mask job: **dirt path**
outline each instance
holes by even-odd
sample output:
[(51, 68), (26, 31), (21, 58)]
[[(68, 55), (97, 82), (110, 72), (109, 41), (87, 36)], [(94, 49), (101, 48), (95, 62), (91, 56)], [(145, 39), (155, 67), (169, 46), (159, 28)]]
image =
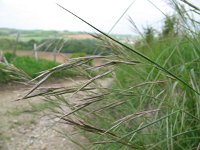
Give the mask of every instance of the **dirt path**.
[[(58, 124), (55, 127), (55, 120), (49, 118), (49, 116), (45, 115), (46, 109), (46, 105), (42, 100), (42, 98), (35, 98), (28, 100), (26, 100), (15, 102), (12, 101), (16, 99), (28, 89), (24, 87), (17, 86), (15, 87), (0, 88), (0, 146), (0, 150), (64, 150), (62, 149), (69, 150), (75, 150), (80, 149), (78, 146), (59, 133), (54, 130), (55, 129), (57, 130), (64, 129), (65, 133), (71, 134), (75, 131), (71, 126)], [(51, 86), (65, 86), (73, 83), (70, 81), (66, 81), (64, 82), (60, 81), (55, 84), (51, 84)], [(73, 135), (73, 138), (77, 138), (81, 141), (87, 142), (83, 136), (79, 135)], [(75, 81), (80, 83), (80, 80)]]

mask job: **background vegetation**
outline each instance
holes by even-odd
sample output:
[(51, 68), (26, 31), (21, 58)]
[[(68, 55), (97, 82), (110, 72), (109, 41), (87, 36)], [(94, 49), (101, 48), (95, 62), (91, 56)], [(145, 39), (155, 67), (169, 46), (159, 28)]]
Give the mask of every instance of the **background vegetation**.
[[(19, 50), (33, 50), (34, 46), (34, 44), (39, 45), (43, 45), (37, 50), (44, 51), (50, 51), (52, 52), (56, 50), (54, 49), (60, 49), (60, 52), (69, 53), (86, 52), (84, 53), (91, 54), (96, 54), (103, 53), (107, 54), (109, 50), (106, 48), (101, 46), (102, 44), (94, 38), (90, 37), (84, 37), (85, 36), (87, 36), (87, 33), (77, 32), (59, 31), (55, 31), (33, 30), (20, 30), (14, 29), (0, 28), (0, 50), (12, 50), (14, 49)], [(128, 39), (126, 38), (132, 39), (133, 37), (129, 35), (113, 35), (116, 37), (120, 40), (121, 40)], [(17, 36), (19, 36), (18, 43), (16, 40)], [(77, 37), (80, 35), (84, 36), (81, 38)], [(73, 37), (70, 36), (75, 36)]]

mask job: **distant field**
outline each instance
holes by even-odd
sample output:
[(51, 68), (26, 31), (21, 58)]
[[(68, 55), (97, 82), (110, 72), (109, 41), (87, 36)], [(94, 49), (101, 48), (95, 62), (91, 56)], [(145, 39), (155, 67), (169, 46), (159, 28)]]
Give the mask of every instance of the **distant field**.
[[(90, 39), (94, 39), (94, 37), (90, 36), (92, 35), (84, 34), (72, 34), (60, 35), (62, 36), (58, 35), (59, 36), (55, 35), (51, 35), (47, 36), (41, 35), (40, 36), (28, 35), (28, 36), (21, 34), (20, 36), (20, 40), (22, 41), (26, 41), (24, 42), (31, 40), (41, 41), (47, 39), (56, 39), (60, 38), (74, 40), (81, 40)], [(0, 39), (6, 39), (15, 40), (16, 38), (16, 34), (12, 35), (0, 35)]]
[(64, 37), (71, 39), (83, 40), (86, 39), (94, 39), (94, 37), (88, 34), (73, 34), (71, 35), (67, 35)]
[(94, 38), (90, 35), (86, 33), (82, 32), (77, 32), (59, 31), (54, 31), (36, 30), (20, 30), (16, 29), (0, 28), (0, 39), (16, 39), (18, 33), (19, 33), (19, 37), (21, 41), (28, 41), (33, 39), (39, 41), (47, 39), (55, 39), (59, 38), (70, 39), (75, 39), (79, 40), (88, 39), (92, 39)]
[[(21, 41), (28, 41), (33, 39), (39, 41), (51, 38), (52, 39), (56, 39), (60, 38), (67, 39), (75, 39), (80, 40), (91, 39), (95, 38), (90, 35), (84, 32), (77, 32), (63, 31), (45, 30), (24, 30), (16, 29), (4, 28), (0, 28), (0, 39), (16, 39), (18, 32), (20, 36), (19, 37)], [(131, 40), (132, 40), (136, 38), (131, 35), (120, 35), (116, 34), (118, 35), (111, 35), (118, 39), (122, 41), (124, 41), (128, 39)]]

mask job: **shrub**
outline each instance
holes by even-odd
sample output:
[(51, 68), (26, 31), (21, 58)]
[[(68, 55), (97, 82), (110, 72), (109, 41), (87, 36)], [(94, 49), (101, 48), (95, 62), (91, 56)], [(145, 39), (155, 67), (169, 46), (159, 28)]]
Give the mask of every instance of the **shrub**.
[(83, 52), (79, 52), (81, 53), (73, 53), (71, 54), (71, 58), (75, 58), (88, 56), (87, 55), (87, 54)]
[(8, 62), (9, 63), (11, 63), (16, 56), (16, 55), (12, 53), (7, 52), (3, 54), (5, 55), (4, 56)]

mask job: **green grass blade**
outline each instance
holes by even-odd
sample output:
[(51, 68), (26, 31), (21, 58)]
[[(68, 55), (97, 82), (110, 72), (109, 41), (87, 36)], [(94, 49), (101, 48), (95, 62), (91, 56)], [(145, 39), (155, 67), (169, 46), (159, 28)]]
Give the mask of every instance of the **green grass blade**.
[(80, 20), (88, 25), (106, 37), (123, 47), (133, 52), (142, 58), (146, 60), (157, 67), (159, 69), (171, 76), (173, 77), (189, 88), (193, 91), (199, 95), (200, 95), (200, 93), (193, 88), (187, 83), (183, 80), (172, 73), (160, 65), (149, 58), (141, 53), (137, 51), (122, 43), (105, 33), (91, 24), (75, 14), (64, 7), (58, 4), (56, 4), (60, 7)]

